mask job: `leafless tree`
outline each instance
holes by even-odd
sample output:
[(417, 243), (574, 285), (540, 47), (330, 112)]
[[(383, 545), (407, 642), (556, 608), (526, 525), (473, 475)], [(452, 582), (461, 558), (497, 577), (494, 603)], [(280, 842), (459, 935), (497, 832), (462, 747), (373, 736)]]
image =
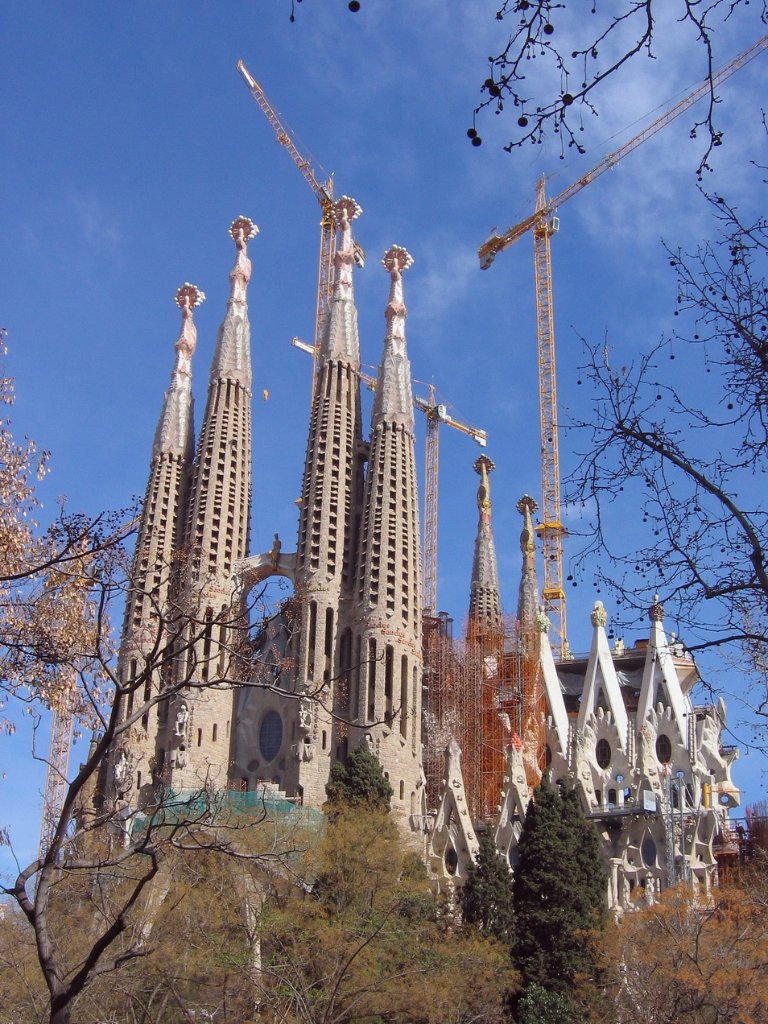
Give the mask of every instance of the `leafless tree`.
[[(550, 131), (560, 136), (562, 153), (569, 147), (584, 153), (585, 114), (597, 117), (606, 82), (618, 75), (639, 56), (654, 60), (660, 32), (674, 32), (682, 42), (691, 37), (700, 44), (703, 60), (701, 79), (711, 78), (726, 55), (716, 54), (717, 29), (730, 19), (745, 15), (750, 0), (646, 0), (512, 0), (503, 0), (495, 16), (510, 31), (504, 48), (489, 57), (489, 72), (480, 90), (484, 97), (475, 110), (475, 121), (468, 134), (476, 146), (480, 141), (476, 115), (487, 109), (499, 114), (512, 110), (515, 118), (514, 134), (505, 148), (509, 151), (530, 143), (539, 144)], [(698, 170), (705, 168), (713, 147), (720, 145), (722, 132), (716, 121), (716, 93), (712, 87), (703, 113), (690, 129), (693, 136), (702, 131), (707, 144)], [(761, 18), (768, 21), (768, 8), (763, 0)], [(671, 28), (668, 20), (671, 6), (676, 16)], [(668, 17), (660, 27), (662, 12)]]
[[(740, 670), (751, 669), (755, 681), (753, 709), (768, 721), (768, 515), (761, 481), (768, 468), (768, 221), (762, 216), (747, 222), (722, 196), (709, 197), (720, 235), (689, 253), (668, 248), (669, 261), (677, 280), (678, 330), (626, 365), (617, 365), (608, 344), (586, 344), (588, 359), (580, 374), (591, 393), (584, 396), (590, 415), (576, 424), (583, 440), (581, 460), (570, 480), (569, 499), (594, 512), (594, 532), (575, 570), (597, 562), (596, 583), (614, 589), (619, 605), (618, 628), (645, 607), (656, 588), (694, 651), (716, 648), (737, 651)], [(636, 523), (641, 540), (634, 550), (618, 549), (609, 522), (618, 512)], [(630, 531), (621, 531), (623, 545)]]

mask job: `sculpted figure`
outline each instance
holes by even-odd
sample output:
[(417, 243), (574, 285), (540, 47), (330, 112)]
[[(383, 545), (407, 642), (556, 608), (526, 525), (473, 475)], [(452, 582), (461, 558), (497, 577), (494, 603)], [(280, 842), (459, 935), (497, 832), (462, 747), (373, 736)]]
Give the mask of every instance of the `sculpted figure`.
[(182, 702), (177, 711), (174, 726), (174, 735), (177, 737), (182, 737), (186, 735), (186, 730), (189, 718), (189, 710), (186, 704)]

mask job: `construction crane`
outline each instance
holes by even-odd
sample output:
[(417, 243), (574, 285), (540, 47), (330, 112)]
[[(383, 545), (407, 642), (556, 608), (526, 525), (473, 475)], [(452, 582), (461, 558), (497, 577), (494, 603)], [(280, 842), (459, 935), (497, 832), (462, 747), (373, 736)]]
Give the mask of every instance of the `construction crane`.
[[(313, 358), (313, 390), (318, 353), (332, 295), (333, 269), (335, 250), (335, 226), (333, 214), (334, 187), (332, 174), (324, 181), (320, 181), (310, 162), (299, 150), (290, 132), (282, 121), (261, 87), (248, 70), (241, 58), (237, 63), (237, 69), (274, 131), (278, 141), (285, 148), (314, 194), (321, 207), (320, 236)], [(365, 252), (355, 241), (354, 246), (354, 257), (358, 266), (364, 266)]]
[(551, 199), (546, 199), (544, 178), (538, 182), (535, 208), (532, 214), (500, 235), (494, 234), (478, 250), (481, 269), (488, 269), (497, 255), (532, 230), (534, 239), (534, 261), (538, 349), (542, 486), (542, 520), (537, 529), (543, 541), (544, 575), (543, 597), (546, 610), (552, 619), (552, 637), (563, 659), (568, 656), (565, 597), (562, 570), (562, 543), (566, 530), (561, 521), (555, 346), (550, 239), (559, 230), (559, 221), (554, 211), (693, 105), (703, 95), (723, 82), (768, 47), (768, 36), (764, 36), (711, 77), (707, 79), (645, 129), (604, 158), (593, 168)]
[[(422, 606), (425, 614), (434, 615), (437, 611), (437, 545), (439, 478), (439, 429), (441, 424), (445, 424), (472, 438), (483, 449), (487, 443), (487, 434), (485, 430), (462, 423), (449, 414), (445, 405), (436, 401), (435, 385), (428, 384), (429, 397), (425, 399), (413, 394), (414, 403), (427, 417), (425, 461), (423, 564)], [(359, 379), (373, 391), (377, 388), (377, 379), (364, 371), (358, 371)], [(312, 355), (313, 348), (297, 337), (292, 338), (293, 346)]]

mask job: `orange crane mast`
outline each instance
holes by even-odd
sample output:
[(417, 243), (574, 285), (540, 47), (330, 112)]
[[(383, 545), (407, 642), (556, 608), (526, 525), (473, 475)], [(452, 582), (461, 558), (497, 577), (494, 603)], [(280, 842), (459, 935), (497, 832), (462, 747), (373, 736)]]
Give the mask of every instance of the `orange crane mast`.
[[(417, 395), (413, 395), (414, 404), (427, 416), (425, 461), (424, 512), (422, 563), (423, 567), (422, 596), (422, 607), (425, 614), (434, 616), (437, 611), (437, 552), (439, 473), (439, 427), (443, 423), (472, 438), (483, 449), (487, 443), (487, 434), (485, 430), (462, 423), (450, 415), (445, 404), (436, 402), (435, 386), (429, 383), (429, 397), (425, 399)], [(374, 392), (377, 385), (377, 379), (364, 371), (357, 371), (361, 380)], [(292, 340), (293, 346), (312, 355), (313, 348), (295, 336)]]
[(553, 301), (550, 240), (560, 227), (554, 211), (693, 105), (703, 95), (727, 79), (768, 47), (768, 36), (764, 36), (712, 76), (700, 84), (649, 126), (605, 157), (593, 168), (551, 199), (546, 199), (544, 178), (538, 182), (535, 211), (500, 235), (494, 234), (478, 250), (481, 269), (488, 269), (497, 255), (532, 230), (533, 234), (539, 375), (542, 487), (542, 522), (537, 528), (543, 541), (544, 575), (543, 597), (546, 609), (552, 619), (552, 637), (563, 659), (568, 656), (565, 597), (562, 570), (562, 543), (566, 530), (561, 521), (560, 483)]
[[(329, 175), (325, 181), (320, 180), (310, 162), (299, 150), (290, 132), (258, 83), (249, 72), (241, 58), (235, 66), (275, 133), (278, 142), (285, 148), (314, 194), (321, 207), (320, 236), (313, 359), (313, 390), (319, 349), (332, 295), (332, 274), (336, 243), (333, 213), (334, 188), (333, 175)], [(365, 252), (355, 241), (354, 245), (355, 261), (360, 266), (364, 266)]]

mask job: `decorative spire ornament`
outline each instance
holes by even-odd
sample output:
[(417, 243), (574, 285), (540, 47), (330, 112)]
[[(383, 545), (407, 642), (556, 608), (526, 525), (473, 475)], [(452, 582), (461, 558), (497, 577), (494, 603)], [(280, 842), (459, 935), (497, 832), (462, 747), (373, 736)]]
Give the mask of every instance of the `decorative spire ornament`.
[(489, 638), (500, 634), (502, 627), (498, 566), (491, 520), (491, 502), (489, 476), (495, 469), (493, 461), (484, 453), (475, 462), (473, 468), (481, 478), (477, 493), (479, 519), (473, 559), (468, 626), (468, 638), (472, 636)]
[(211, 381), (226, 379), (236, 381), (250, 392), (252, 381), (250, 347), (250, 331), (247, 312), (247, 287), (250, 280), (252, 268), (247, 253), (247, 243), (258, 234), (258, 228), (248, 217), (240, 216), (233, 221), (228, 231), (236, 246), (236, 260), (230, 275), (230, 294), (224, 319), (219, 330), (216, 349), (211, 369)]
[(520, 537), (520, 545), (523, 562), (518, 601), (518, 620), (522, 631), (532, 630), (539, 625), (539, 596), (536, 566), (535, 531), (533, 524), (533, 516), (538, 509), (537, 502), (529, 495), (524, 495), (517, 503), (516, 508), (523, 517), (524, 522)]
[(407, 311), (403, 297), (402, 274), (413, 265), (413, 258), (403, 246), (393, 245), (386, 252), (381, 263), (390, 275), (391, 280), (389, 297), (385, 312), (387, 323), (382, 363), (380, 367), (373, 412), (373, 423), (374, 429), (381, 421), (402, 425), (411, 435), (414, 430), (414, 415), (410, 367), (406, 351), (405, 326)]
[(191, 358), (195, 351), (197, 342), (197, 333), (193, 318), (194, 309), (200, 306), (205, 300), (205, 293), (195, 285), (185, 282), (176, 292), (175, 301), (182, 314), (181, 332), (175, 344), (176, 360), (169, 387), (165, 395), (163, 408), (156, 431), (153, 448), (153, 457), (163, 453), (185, 455), (191, 461), (194, 445), (192, 417), (193, 413), (193, 401), (191, 391)]
[(345, 195), (336, 200), (332, 209), (334, 221), (340, 234), (334, 259), (334, 275), (333, 292), (324, 334), (319, 352), (319, 365), (331, 360), (342, 360), (358, 371), (360, 365), (357, 311), (354, 303), (353, 270), (355, 262), (351, 224), (363, 211), (355, 200)]

